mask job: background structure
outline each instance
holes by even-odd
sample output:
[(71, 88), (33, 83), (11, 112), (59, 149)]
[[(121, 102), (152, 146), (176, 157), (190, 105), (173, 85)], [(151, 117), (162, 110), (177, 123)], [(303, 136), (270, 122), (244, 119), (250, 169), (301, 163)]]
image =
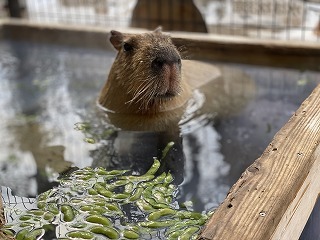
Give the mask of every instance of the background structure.
[[(166, 31), (176, 30), (196, 32), (206, 32), (227, 35), (233, 35), (267, 39), (278, 39), (312, 41), (320, 41), (320, 0), (308, 0), (308, 1), (296, 0), (176, 0), (96, 0), (0, 0), (0, 3), (3, 7), (0, 13), (0, 17), (8, 15), (5, 11), (10, 2), (19, 2), (22, 10), (21, 16), (30, 20), (39, 22), (103, 26), (116, 28), (132, 26), (150, 29), (157, 25), (162, 25)], [(203, 18), (205, 25), (201, 22)]]

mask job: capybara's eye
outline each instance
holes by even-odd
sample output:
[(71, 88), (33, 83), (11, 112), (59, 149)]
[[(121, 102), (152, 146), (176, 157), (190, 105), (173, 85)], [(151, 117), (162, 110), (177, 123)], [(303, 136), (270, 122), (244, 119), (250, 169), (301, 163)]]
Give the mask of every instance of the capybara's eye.
[(124, 51), (127, 52), (132, 50), (133, 49), (132, 45), (131, 45), (128, 43), (124, 43), (123, 46)]

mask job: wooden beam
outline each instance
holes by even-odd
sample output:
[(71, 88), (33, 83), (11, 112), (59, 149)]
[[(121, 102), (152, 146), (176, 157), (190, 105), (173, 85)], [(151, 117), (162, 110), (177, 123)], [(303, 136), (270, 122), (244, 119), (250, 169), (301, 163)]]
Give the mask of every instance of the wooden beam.
[(242, 239), (251, 240), (284, 239), (298, 239), (307, 221), (320, 190), (320, 94), (320, 84), (278, 133), (259, 159), (249, 166), (229, 192), (226, 198), (209, 221), (199, 239), (204, 240), (237, 240)]
[[(224, 36), (211, 34), (197, 33), (172, 32), (171, 35), (175, 44), (183, 51), (183, 55), (188, 59), (196, 59), (235, 63), (292, 68), (304, 70), (308, 69), (313, 70), (320, 70), (320, 44), (316, 42), (300, 41), (266, 40), (233, 36)], [(7, 39), (14, 39), (48, 43), (61, 44), (78, 47), (88, 47), (102, 49), (112, 49), (107, 40), (110, 29), (99, 27), (95, 27), (52, 24), (43, 24), (11, 19), (0, 21), (0, 37)], [(123, 28), (117, 30), (130, 33), (137, 33), (146, 32), (147, 30), (142, 29)]]

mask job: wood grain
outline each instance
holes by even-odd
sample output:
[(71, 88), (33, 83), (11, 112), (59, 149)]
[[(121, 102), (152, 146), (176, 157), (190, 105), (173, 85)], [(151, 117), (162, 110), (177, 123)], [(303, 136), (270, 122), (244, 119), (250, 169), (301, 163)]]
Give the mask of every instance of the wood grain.
[(320, 84), (278, 133), (259, 159), (250, 165), (231, 189), (223, 203), (219, 207), (207, 224), (199, 239), (206, 240), (220, 239), (237, 240), (241, 239), (254, 240), (278, 239), (289, 240), (298, 239), (309, 216), (320, 190), (320, 149), (319, 145), (320, 137)]

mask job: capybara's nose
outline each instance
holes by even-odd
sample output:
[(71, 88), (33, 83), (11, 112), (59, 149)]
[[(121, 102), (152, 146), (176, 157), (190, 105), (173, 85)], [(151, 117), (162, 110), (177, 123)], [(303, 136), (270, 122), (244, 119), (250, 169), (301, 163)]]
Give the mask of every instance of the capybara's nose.
[(180, 66), (181, 64), (181, 60), (180, 56), (176, 55), (178, 56), (168, 56), (164, 57), (160, 56), (161, 57), (157, 57), (152, 61), (151, 65), (154, 70), (161, 70), (165, 64), (171, 65), (176, 64)]

